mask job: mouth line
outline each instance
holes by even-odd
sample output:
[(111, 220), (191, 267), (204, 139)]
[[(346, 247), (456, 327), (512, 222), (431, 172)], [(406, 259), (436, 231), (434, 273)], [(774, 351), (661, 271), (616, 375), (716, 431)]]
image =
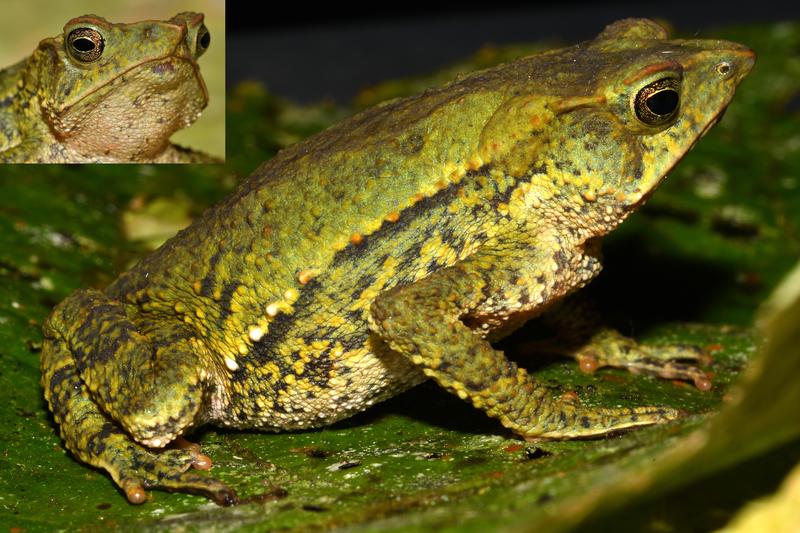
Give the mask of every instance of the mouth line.
[(646, 202), (659, 186), (667, 179), (669, 174), (680, 162), (696, 145), (702, 137), (720, 121), (727, 110), (728, 104), (726, 104), (713, 118), (709, 120), (702, 130), (683, 153), (670, 164), (665, 170), (658, 181), (658, 183), (643, 194), (634, 204), (639, 206)]
[(727, 103), (712, 119), (707, 122), (703, 129), (695, 139), (690, 148), (693, 148), (695, 144), (707, 134), (715, 125), (721, 121), (727, 110), (728, 106)]
[(175, 60), (187, 63), (191, 66), (194, 72), (194, 77), (197, 81), (199, 86), (205, 103), (204, 108), (208, 103), (209, 99), (207, 87), (199, 71), (199, 65), (192, 59), (171, 54), (168, 54), (163, 56), (139, 62), (131, 66), (127, 69), (119, 73), (112, 79), (90, 91), (79, 99), (60, 108), (56, 111), (60, 115), (67, 113), (79, 105), (89, 97), (97, 94), (130, 73), (135, 70), (144, 68), (153, 63), (165, 62), (169, 60)]
[(722, 118), (728, 106), (726, 105), (710, 120), (709, 120), (700, 132), (695, 138), (684, 152), (671, 166), (664, 174), (662, 180), (666, 178), (667, 175), (697, 144)]

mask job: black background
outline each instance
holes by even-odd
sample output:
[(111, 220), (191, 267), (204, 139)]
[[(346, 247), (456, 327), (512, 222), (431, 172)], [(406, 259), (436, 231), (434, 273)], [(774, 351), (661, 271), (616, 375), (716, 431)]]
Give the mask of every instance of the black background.
[(800, 18), (800, 2), (771, 3), (757, 0), (719, 2), (592, 2), (567, 0), (545, 3), (486, 1), (480, 6), (449, 2), (410, 3), (382, 2), (365, 8), (332, 3), (316, 5), (300, 1), (281, 4), (280, 11), (264, 3), (260, 13), (252, 12), (253, 4), (228, 1), (228, 86), (244, 79), (260, 79), (270, 90), (299, 102), (315, 102), (327, 97), (346, 104), (362, 87), (389, 79), (426, 73), (468, 56), (486, 43), (503, 44), (545, 40), (565, 44), (591, 38), (610, 22), (624, 17), (648, 17), (668, 21), (676, 31), (689, 35), (727, 24), (795, 20)]

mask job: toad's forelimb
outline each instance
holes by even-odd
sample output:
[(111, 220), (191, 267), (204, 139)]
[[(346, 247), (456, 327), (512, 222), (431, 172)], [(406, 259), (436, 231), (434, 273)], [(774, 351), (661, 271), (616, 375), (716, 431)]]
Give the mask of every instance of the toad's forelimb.
[(560, 264), (554, 255), (562, 253), (542, 242), (515, 242), (511, 239), (504, 242), (501, 250), (488, 247), (457, 263), (410, 285), (385, 292), (376, 299), (371, 308), (370, 327), (395, 350), (404, 355), (447, 390), (470, 402), (521, 436), (528, 438), (560, 439), (600, 435), (630, 427), (657, 423), (677, 418), (678, 411), (664, 407), (604, 408), (583, 407), (570, 400), (551, 396), (549, 391), (463, 322), (462, 318), (473, 313), (516, 311), (529, 312), (542, 302), (550, 301), (587, 281), (576, 278), (572, 280), (574, 287), (568, 287), (562, 278), (556, 284), (548, 281)]

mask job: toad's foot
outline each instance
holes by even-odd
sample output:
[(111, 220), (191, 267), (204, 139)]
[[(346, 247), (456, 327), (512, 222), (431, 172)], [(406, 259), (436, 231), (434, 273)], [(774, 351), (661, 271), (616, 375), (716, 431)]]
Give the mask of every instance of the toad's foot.
[(143, 503), (146, 499), (146, 490), (156, 489), (197, 494), (208, 497), (220, 505), (230, 505), (238, 503), (238, 499), (234, 491), (218, 480), (190, 472), (190, 468), (206, 470), (211, 467), (211, 459), (199, 452), (199, 445), (191, 444), (187, 446), (177, 443), (175, 448), (162, 450), (152, 450), (128, 441), (123, 452), (111, 457), (109, 462), (104, 466), (117, 484), (125, 493), (129, 501), (134, 504)]
[(230, 505), (238, 503), (236, 493), (225, 484), (211, 477), (194, 473), (189, 469), (207, 470), (211, 468), (211, 459), (200, 452), (199, 446), (180, 439), (171, 446), (164, 449), (149, 448), (135, 442), (121, 429), (105, 417), (87, 396), (76, 380), (72, 379), (73, 385), (66, 388), (66, 393), (62, 398), (75, 415), (73, 423), (67, 430), (62, 425), (62, 435), (68, 448), (81, 460), (106, 470), (131, 503), (140, 504), (147, 500), (147, 491), (157, 489), (203, 495), (213, 500), (220, 505)]
[(680, 418), (682, 412), (668, 407), (642, 407), (606, 409), (602, 408), (582, 408), (576, 400), (569, 400), (563, 397), (559, 400), (544, 403), (538, 416), (549, 416), (554, 422), (544, 431), (539, 430), (531, 434), (519, 429), (515, 430), (527, 441), (534, 442), (545, 440), (560, 440), (578, 438), (589, 438), (602, 436), (614, 432), (641, 426), (663, 423)]
[(189, 469), (208, 470), (212, 467), (211, 459), (200, 452), (200, 446), (179, 439), (166, 449), (147, 448), (135, 442), (125, 433), (96, 410), (96, 406), (79, 398), (73, 398), (73, 405), (83, 407), (79, 434), (64, 434), (67, 447), (82, 460), (106, 470), (131, 503), (140, 504), (147, 500), (147, 491), (155, 489), (196, 494), (208, 497), (220, 505), (231, 505), (239, 502), (236, 493), (225, 484), (211, 477), (194, 473)]
[(651, 346), (641, 345), (613, 330), (604, 329), (593, 335), (590, 341), (568, 354), (577, 359), (583, 372), (590, 373), (601, 367), (611, 367), (624, 368), (635, 374), (645, 374), (663, 378), (690, 381), (699, 389), (705, 391), (710, 389), (712, 385), (710, 376), (693, 363), (710, 364), (711, 357), (701, 349), (695, 346), (682, 344), (659, 346)]

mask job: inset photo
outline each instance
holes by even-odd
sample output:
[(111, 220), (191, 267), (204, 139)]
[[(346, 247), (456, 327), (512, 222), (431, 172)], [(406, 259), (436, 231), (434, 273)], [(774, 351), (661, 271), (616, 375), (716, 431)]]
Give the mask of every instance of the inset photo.
[(3, 8), (7, 16), (0, 18), (0, 163), (223, 163), (225, 151), (225, 0), (120, 0), (113, 2), (97, 0), (75, 0), (63, 3), (46, 0), (5, 0)]

